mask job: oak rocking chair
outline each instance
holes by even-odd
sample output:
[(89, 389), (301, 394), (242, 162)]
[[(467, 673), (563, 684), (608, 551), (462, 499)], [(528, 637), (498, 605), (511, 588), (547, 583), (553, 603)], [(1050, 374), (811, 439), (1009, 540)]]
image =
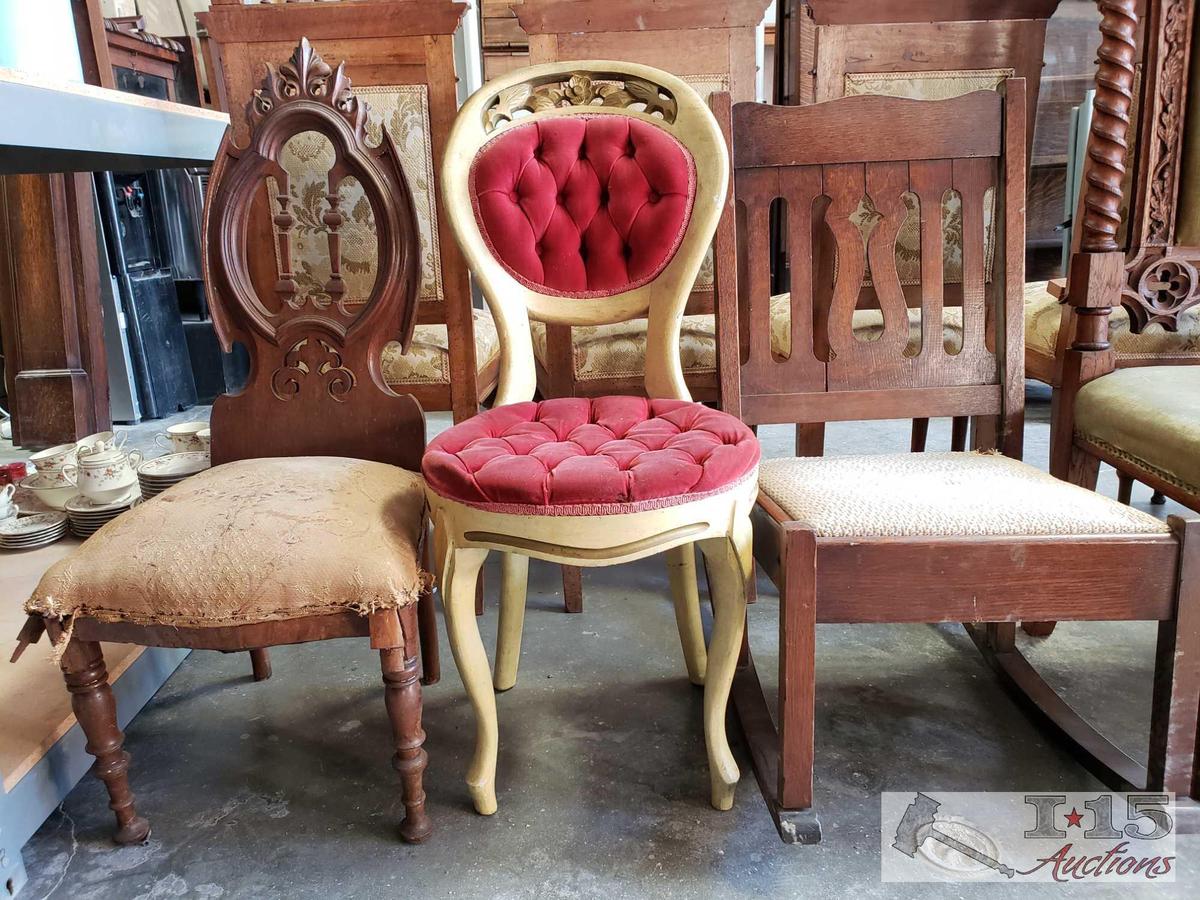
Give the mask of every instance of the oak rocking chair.
[[(975, 451), (764, 460), (754, 518), (755, 560), (780, 590), (779, 710), (776, 730), (748, 652), (733, 692), (764, 794), (784, 840), (819, 841), (821, 829), (813, 808), (814, 648), (816, 623), (964, 622), (989, 662), (1113, 782), (1195, 796), (1193, 764), (1200, 696), (1200, 522), (1165, 522), (1020, 463), (1023, 415), (1024, 81), (1010, 78), (998, 92), (978, 92), (938, 102), (861, 95), (803, 107), (733, 106), (731, 130), (736, 202), (724, 217), (718, 239), (719, 333), (725, 408), (750, 424), (971, 415)], [(1015, 622), (1049, 618), (1085, 620), (1158, 620), (1160, 624), (1149, 763), (1145, 768), (1112, 746), (1058, 696), (1015, 648)], [(940, 216), (929, 215), (952, 189), (962, 197), (964, 343), (958, 353), (948, 353), (939, 334), (944, 275)], [(788, 219), (792, 282), (791, 353), (785, 359), (771, 353), (769, 329), (769, 210), (781, 196), (792, 210), (813, 210)], [(921, 208), (922, 341), (914, 353), (895, 261), (896, 241), (910, 191)], [(852, 333), (854, 306), (868, 264), (886, 321), (880, 338), (864, 342)], [(992, 281), (984, 277), (985, 207), (994, 202), (997, 255)], [(865, 242), (849, 218), (866, 194), (881, 217)], [(887, 122), (886, 140), (863, 140), (878, 131)]]
[[(342, 65), (334, 71), (303, 39), (288, 62), (269, 71), (250, 103), (250, 143), (241, 149), (227, 132), (213, 170), (204, 224), (206, 280), (217, 331), (226, 349), (242, 341), (253, 360), (246, 388), (217, 398), (212, 411), (212, 468), (180, 483), (104, 526), (45, 574), (29, 601), (22, 646), (50, 631), (77, 716), (117, 817), (117, 843), (143, 842), (151, 827), (136, 811), (100, 641), (227, 652), (343, 637), (367, 637), (379, 652), (406, 812), (399, 835), (415, 843), (431, 834), (422, 785), (425, 766), (418, 643), (436, 649), (436, 628), (419, 561), (425, 527), (423, 482), (417, 472), (424, 444), (424, 420), (417, 400), (388, 389), (381, 368), (382, 347), (397, 334), (407, 343), (415, 322), (418, 256), (414, 212), (396, 148), (385, 130), (379, 147), (368, 146), (365, 133), (366, 107), (352, 93)], [(286, 198), (289, 184), (278, 159), (290, 139), (307, 132), (319, 132), (334, 150), (325, 200), (332, 280), (338, 280), (340, 197), (346, 179), (356, 179), (370, 205), (378, 234), (378, 274), (368, 302), (352, 310), (338, 302), (310, 305), (299, 300), (295, 281), (283, 277), (267, 297), (250, 287), (247, 234), (250, 205), (272, 177)], [(290, 258), (285, 222), (278, 219), (281, 259)]]

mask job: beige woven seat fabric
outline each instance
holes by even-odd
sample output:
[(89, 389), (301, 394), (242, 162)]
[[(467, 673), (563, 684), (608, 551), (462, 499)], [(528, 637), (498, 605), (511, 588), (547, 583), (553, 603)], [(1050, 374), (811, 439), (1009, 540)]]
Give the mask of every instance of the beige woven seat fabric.
[[(450, 384), (448, 328), (443, 324), (416, 325), (408, 354), (401, 354), (399, 342), (391, 342), (384, 346), (382, 361), (384, 377), (387, 384), (393, 387), (412, 384)], [(481, 372), (498, 362), (500, 351), (498, 336), (490, 311), (475, 309), (473, 313), (473, 326), (477, 372)]]
[(760, 491), (781, 507), (793, 520), (806, 523), (821, 537), (1042, 536), (1166, 533), (1166, 523), (1087, 489), (1061, 481), (1029, 465), (998, 454), (948, 452), (830, 457), (807, 457), (764, 460), (760, 466)]
[(244, 460), (198, 473), (105, 525), (74, 552), (48, 570), (26, 604), (26, 611), (60, 618), (79, 613), (107, 621), (198, 627), (228, 626), (355, 610), (363, 613), (415, 603), (421, 584), (418, 551), (424, 505), (424, 482), (418, 474), (380, 463), (330, 457)]
[[(1164, 354), (1200, 357), (1200, 305), (1185, 311), (1179, 318), (1178, 330), (1174, 332), (1165, 331), (1161, 324), (1150, 324), (1139, 334), (1131, 333), (1128, 312), (1122, 307), (1115, 307), (1109, 315), (1109, 337), (1118, 360), (1143, 360)], [(1057, 298), (1048, 293), (1046, 281), (1026, 284), (1025, 301), (1025, 336), (1026, 352), (1043, 358), (1052, 363), (1055, 358), (1062, 308)]]
[(1076, 399), (1075, 416), (1076, 432), (1116, 455), (1157, 474), (1165, 480), (1193, 494), (1200, 494), (1200, 365), (1124, 367), (1081, 387)]

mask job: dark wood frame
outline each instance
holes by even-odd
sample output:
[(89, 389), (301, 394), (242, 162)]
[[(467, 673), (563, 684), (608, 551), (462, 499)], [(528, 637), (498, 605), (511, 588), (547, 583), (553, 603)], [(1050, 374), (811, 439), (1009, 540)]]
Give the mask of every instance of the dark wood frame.
[[(334, 71), (303, 39), (290, 60), (277, 71), (273, 66), (251, 104), (249, 143), (241, 150), (228, 131), (214, 166), (205, 212), (205, 269), (216, 330), (227, 351), (236, 340), (245, 344), (252, 361), (250, 381), (240, 393), (218, 397), (212, 412), (214, 464), (267, 456), (332, 455), (384, 462), (417, 472), (424, 449), (424, 417), (415, 398), (390, 391), (383, 379), (380, 362), (381, 347), (398, 332), (407, 346), (416, 318), (418, 243), (415, 216), (396, 148), (387, 133), (378, 149), (366, 145), (364, 107), (352, 93), (342, 64)], [(66, 640), (61, 665), (74, 710), (97, 762), (92, 772), (104, 781), (117, 819), (117, 843), (144, 842), (150, 825), (137, 814), (128, 780), (129, 754), (125, 752), (99, 641), (232, 652), (250, 649), (256, 681), (271, 675), (265, 647), (344, 637), (368, 637), (380, 654), (386, 703), (395, 738), (394, 766), (401, 775), (406, 813), (399, 832), (406, 842), (424, 841), (432, 830), (424, 808), (423, 773), (427, 763), (421, 719), (422, 656), (426, 681), (437, 680), (437, 636), (430, 589), (424, 589), (417, 604), (369, 613), (346, 612), (224, 627), (189, 627), (142, 625), (76, 616), (68, 623), (31, 615), (17, 653), (46, 630), (55, 641)], [(248, 229), (254, 226), (248, 213), (265, 177), (287, 178), (277, 159), (287, 138), (310, 128), (327, 136), (337, 158), (329, 174), (331, 195), (343, 176), (357, 177), (374, 209), (380, 245), (380, 272), (370, 299), (361, 310), (295, 308), (289, 302), (296, 288), (282, 279), (269, 299), (257, 293), (250, 280)], [(339, 213), (332, 203), (327, 216), (335, 251)]]
[[(214, 0), (210, 10), (197, 18), (207, 33), (204, 45), (213, 104), (230, 114), (235, 138), (244, 143), (248, 126), (244, 107), (261, 78), (263, 63), (285, 56), (303, 35), (320, 44), (328, 54), (357, 63), (357, 86), (421, 84), (427, 86), (433, 173), (431, 188), (435, 196), (444, 299), (420, 301), (418, 324), (445, 324), (448, 333), (450, 384), (405, 384), (425, 410), (451, 410), (457, 423), (475, 414), (496, 385), (498, 364), (477, 373), (471, 291), (467, 268), (448, 226), (440, 188), (442, 162), (447, 135), (459, 107), (452, 38), (467, 5), (449, 0), (359, 0), (335, 2), (245, 5), (239, 0)], [(274, 259), (268, 242), (261, 247), (266, 259)]]
[[(937, 103), (858, 96), (806, 107), (735, 106), (725, 120), (731, 136), (735, 186), (718, 237), (719, 333), (724, 408), (751, 424), (949, 415), (972, 415), (974, 446), (1020, 458), (1023, 421), (1023, 314), (1025, 151), (1024, 81), (1012, 78), (998, 97), (987, 91)], [(734, 700), (767, 804), (784, 841), (816, 842), (822, 831), (813, 807), (815, 627), (818, 622), (965, 622), (977, 646), (1006, 683), (1073, 744), (1088, 766), (1114, 784), (1176, 791), (1191, 816), (1200, 679), (1200, 523), (1171, 519), (1172, 535), (1059, 537), (825, 538), (761, 494), (753, 517), (755, 561), (780, 589), (779, 727), (769, 713), (748, 646), (734, 688)], [(833, 168), (852, 169), (881, 180), (884, 203), (898, 185), (887, 178), (920, 178), (938, 198), (941, 182), (929, 174), (950, 161), (955, 187), (963, 187), (965, 219), (969, 194), (980, 198), (983, 184), (995, 184), (1001, 235), (986, 318), (981, 248), (963, 258), (977, 329), (986, 325), (988, 351), (978, 357), (979, 331), (958, 356), (924, 352), (904, 363), (896, 360), (906, 341), (907, 321), (892, 325), (880, 341), (855, 347), (846, 342), (857, 284), (852, 240), (839, 241), (844, 269), (825, 296), (828, 272), (821, 272), (808, 296), (793, 283), (793, 349), (789, 360), (774, 359), (763, 323), (770, 290), (768, 208), (777, 195), (802, 206), (825, 194), (840, 215), (862, 185)], [(1100, 735), (1052, 690), (1015, 648), (1015, 622), (1050, 617), (1085, 620), (1157, 619), (1160, 624), (1149, 769), (1142, 768)], [(927, 234), (937, 265), (922, 260), (923, 321), (941, 323), (940, 222)], [(875, 282), (892, 293), (892, 307), (902, 301), (886, 270), (894, 234), (873, 257)], [(871, 132), (881, 120), (890, 123), (887, 141), (868, 147), (852, 136)], [(813, 247), (810, 222), (792, 219), (792, 244)], [(971, 157), (982, 158), (1000, 170), (982, 182)], [(793, 264), (829, 258), (825, 252), (794, 255)], [(976, 212), (978, 235), (982, 245), (982, 212)], [(894, 215), (874, 197), (885, 220)], [(806, 335), (802, 321), (818, 323)], [(836, 345), (830, 325), (842, 329)]]

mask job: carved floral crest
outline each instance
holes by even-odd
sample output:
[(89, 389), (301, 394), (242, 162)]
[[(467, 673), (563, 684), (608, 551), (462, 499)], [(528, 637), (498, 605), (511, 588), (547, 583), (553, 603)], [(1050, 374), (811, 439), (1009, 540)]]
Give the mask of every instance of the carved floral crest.
[(308, 100), (320, 102), (341, 113), (354, 128), (356, 133), (361, 133), (366, 124), (367, 106), (351, 92), (351, 82), (344, 70), (344, 61), (334, 71), (311, 46), (307, 38), (302, 38), (289, 60), (278, 68), (268, 63), (264, 87), (255, 90), (249, 108), (251, 124), (256, 126), (268, 113), (282, 104), (298, 100)]
[(534, 113), (560, 107), (583, 106), (598, 106), (612, 108), (642, 107), (641, 111), (649, 115), (656, 115), (673, 124), (677, 113), (676, 100), (664, 92), (661, 87), (643, 79), (627, 77), (620, 81), (598, 81), (583, 73), (574, 73), (565, 81), (539, 85), (529, 83), (519, 84), (500, 92), (485, 113), (487, 130), (492, 130), (518, 117), (521, 112)]

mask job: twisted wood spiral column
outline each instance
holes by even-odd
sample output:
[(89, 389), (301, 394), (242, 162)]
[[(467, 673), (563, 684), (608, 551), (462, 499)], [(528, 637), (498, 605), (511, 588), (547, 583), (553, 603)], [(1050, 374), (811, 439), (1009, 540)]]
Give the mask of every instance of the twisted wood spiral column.
[(1120, 212), (1134, 80), (1135, 36), (1137, 25), (1136, 0), (1100, 0), (1102, 41), (1098, 52), (1099, 64), (1096, 80), (1097, 86), (1088, 152), (1087, 182), (1081, 248), (1085, 252), (1109, 252), (1118, 250), (1116, 235), (1121, 223)]
[(61, 665), (67, 688), (71, 696), (72, 708), (86, 737), (86, 751), (96, 758), (91, 773), (104, 782), (118, 826), (113, 838), (119, 845), (145, 842), (150, 830), (149, 822), (137, 815), (128, 779), (130, 755), (122, 749), (124, 737), (117, 724), (115, 704), (100, 646), (97, 642), (72, 640), (63, 657)]

